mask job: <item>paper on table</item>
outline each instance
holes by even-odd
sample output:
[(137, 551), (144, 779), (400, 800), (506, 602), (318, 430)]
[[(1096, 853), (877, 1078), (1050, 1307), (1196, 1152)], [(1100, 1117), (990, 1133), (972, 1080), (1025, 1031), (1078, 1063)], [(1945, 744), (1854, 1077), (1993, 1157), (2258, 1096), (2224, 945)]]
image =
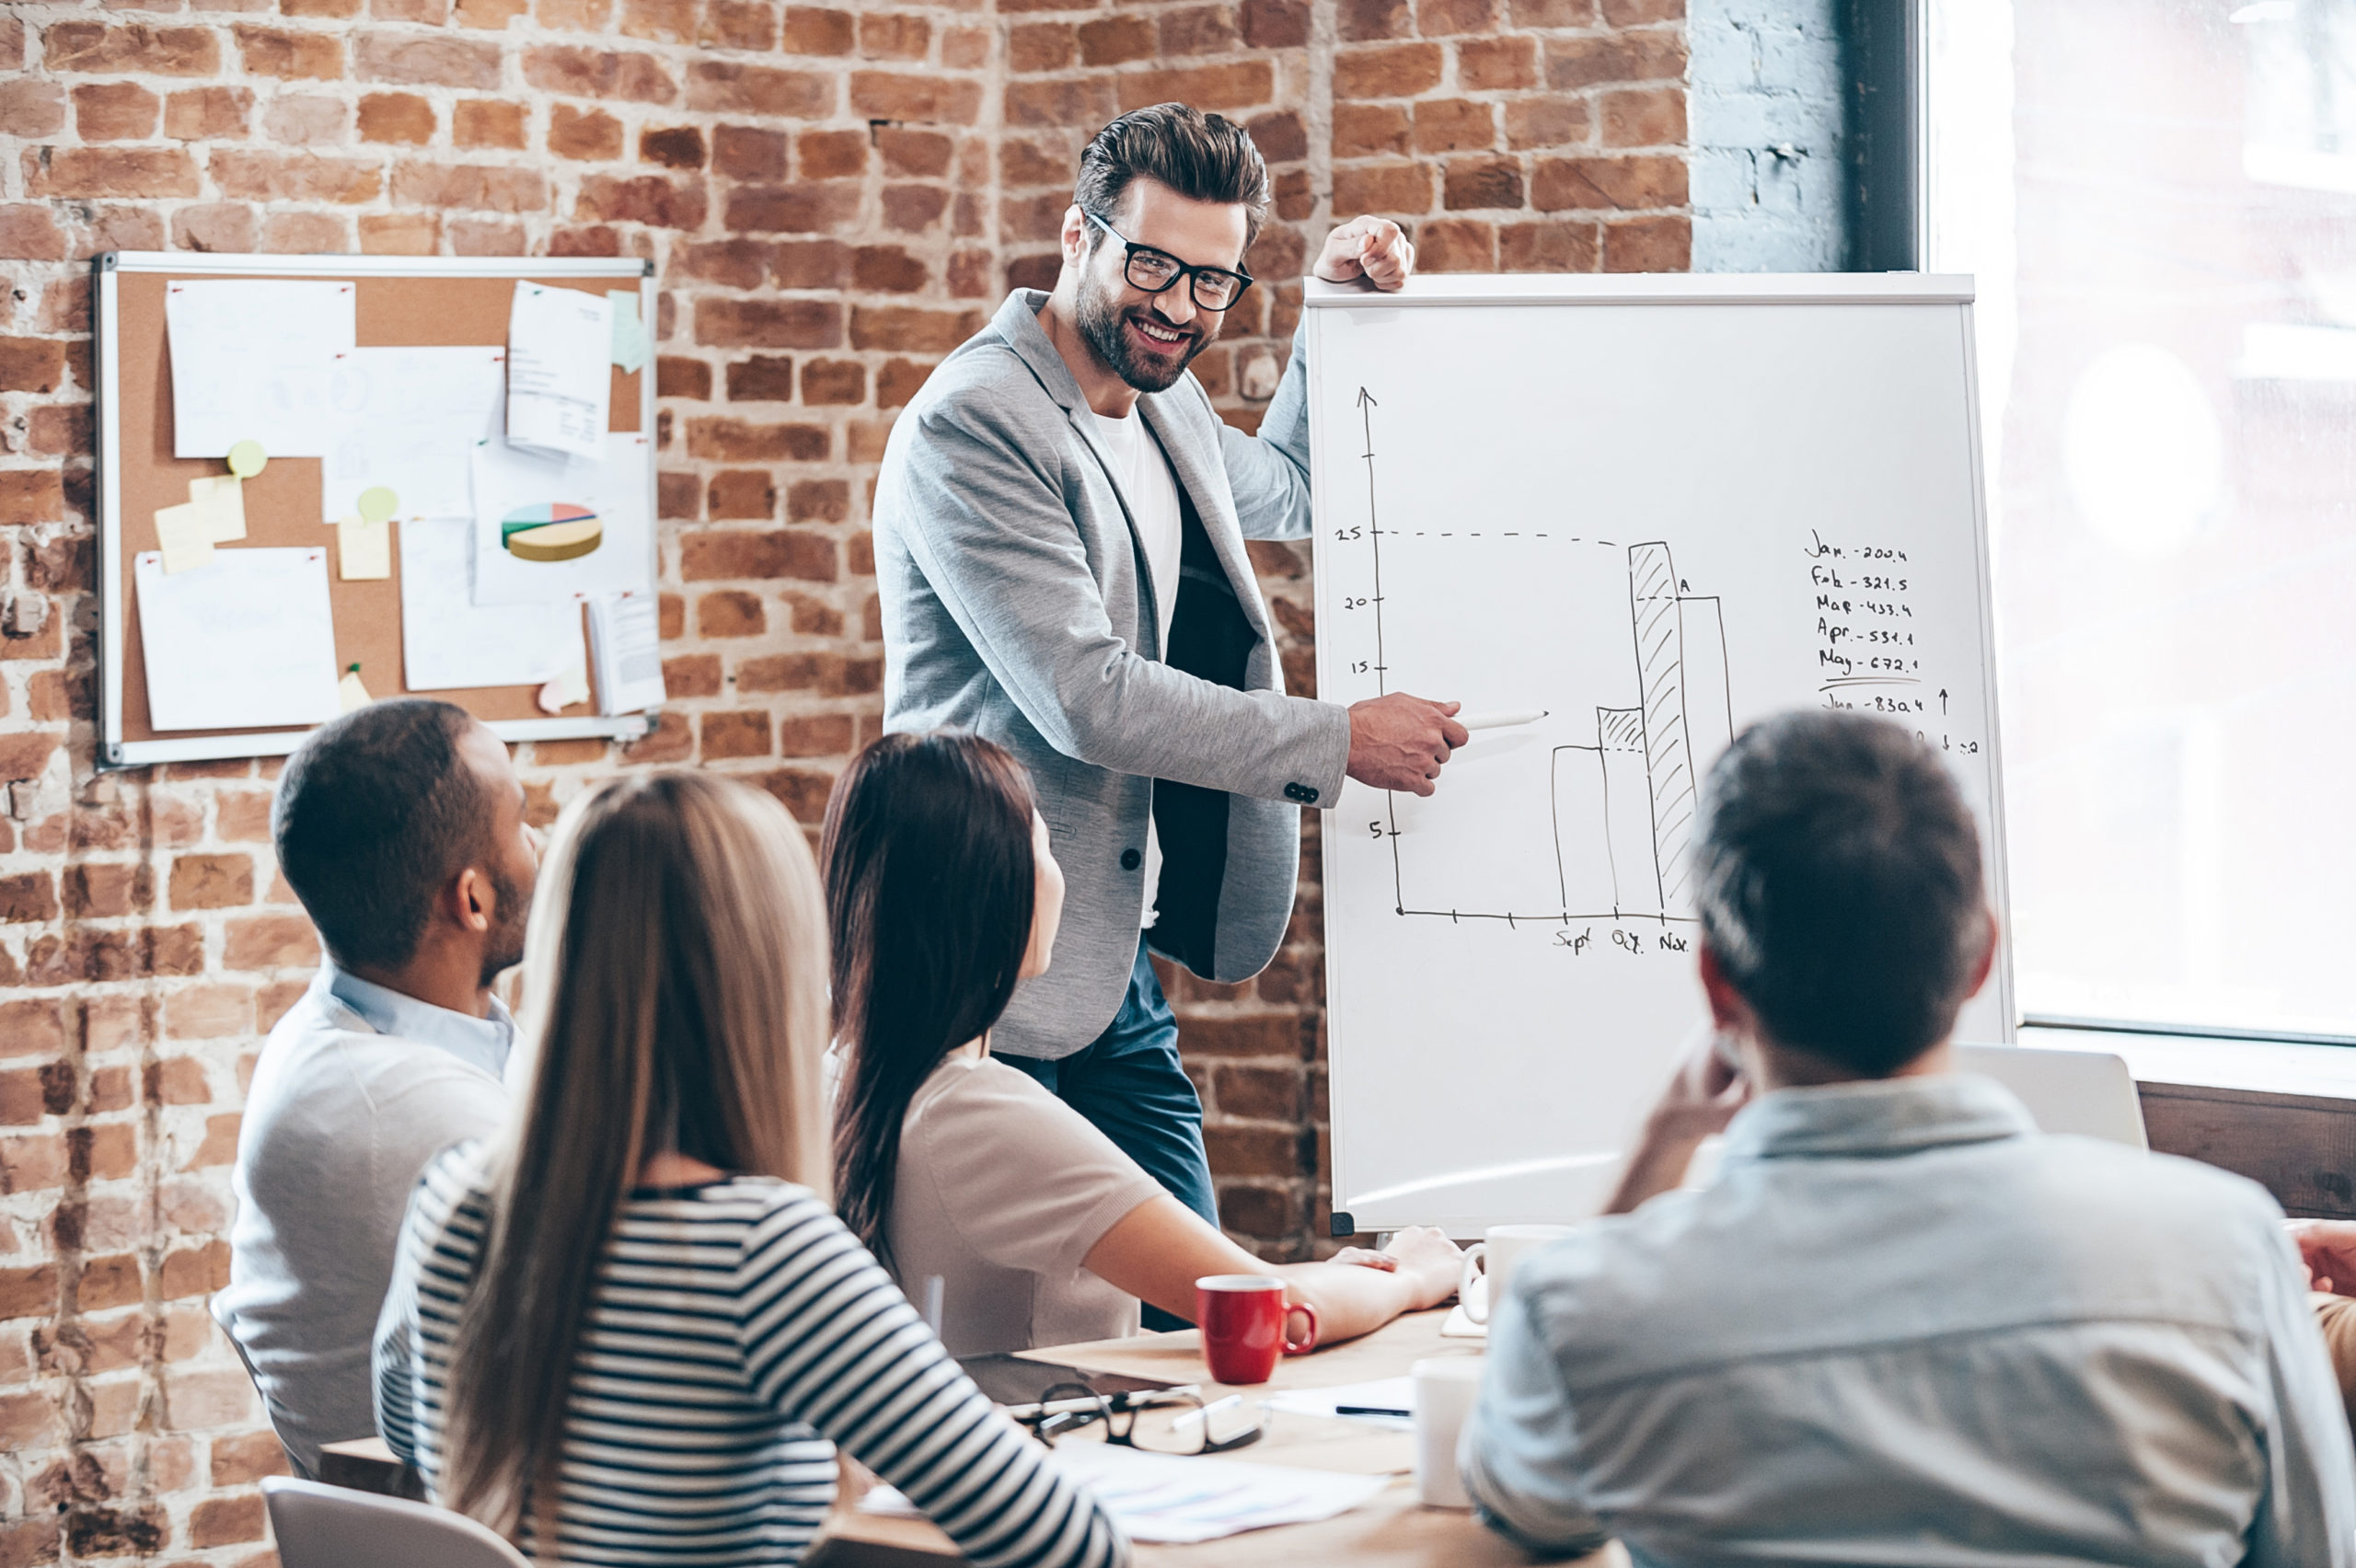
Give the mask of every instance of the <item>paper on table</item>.
[(169, 576), (209, 566), (214, 554), (210, 524), (203, 510), (190, 502), (159, 509), (153, 516), (160, 548), (161, 571)]
[(326, 455), (332, 433), (328, 388), (335, 356), (353, 351), (356, 339), (355, 287), (353, 282), (191, 279), (168, 282), (166, 304), (174, 408), (174, 455), (179, 457), (222, 457), (237, 442), (254, 439), (271, 457)]
[(596, 460), (603, 455), (608, 421), (612, 346), (611, 301), (604, 295), (517, 281), (512, 304), (507, 349), (506, 439), (513, 444)]
[(195, 478), (189, 481), (190, 502), (203, 515), (210, 539), (216, 544), (242, 540), (247, 536), (242, 493), (242, 479), (233, 474)]
[(638, 290), (607, 290), (606, 294), (612, 306), (611, 362), (626, 371), (634, 373), (643, 366), (649, 352), (649, 339), (641, 313), (641, 295)]
[[(648, 512), (649, 443), (643, 433), (612, 432), (599, 450), (604, 461), (585, 463), (523, 450), (495, 436), (478, 444), (473, 462), (474, 552), (473, 597), (477, 605), (574, 602), (587, 596), (624, 591), (652, 592), (652, 539)], [(557, 503), (592, 512), (603, 531), (599, 543), (585, 554), (565, 560), (524, 560), (503, 548), (501, 524), (512, 513)]]
[[(1221, 1458), (1178, 1458), (1092, 1441), (1066, 1441), (1049, 1451), (1049, 1458), (1066, 1474), (1085, 1482), (1111, 1516), (1138, 1542), (1182, 1543), (1209, 1540), (1260, 1528), (1324, 1520), (1370, 1501), (1388, 1482), (1388, 1478), (1251, 1464)], [(857, 1505), (861, 1513), (910, 1516), (918, 1512), (895, 1488), (873, 1488)]]
[(346, 517), (338, 521), (339, 575), (344, 581), (389, 579), (391, 573), (391, 522)]
[(304, 726), (330, 721), (341, 711), (326, 549), (309, 548), (244, 548), (217, 552), (205, 571), (166, 575), (159, 552), (139, 552), (133, 562), (151, 721), (156, 731)]
[(496, 430), (505, 350), (500, 346), (463, 347), (359, 347), (338, 362), (329, 386), (336, 432), (322, 473), (322, 519), (332, 522), (363, 512), (358, 501), (364, 490), (382, 485), (397, 496), (396, 516), (463, 517), (471, 513), (470, 459), (476, 443)]
[(420, 520), (404, 522), (399, 528), (404, 674), (406, 687), (412, 692), (486, 686), (537, 686), (559, 676), (582, 656), (579, 610), (574, 603), (476, 606), (469, 594), (471, 525), (464, 520)]
[(595, 671), (600, 713), (611, 717), (657, 707), (666, 699), (667, 692), (661, 660), (658, 601), (653, 593), (632, 592), (590, 600), (588, 612), (590, 646)]
[[(1413, 1431), (1414, 1379), (1408, 1376), (1349, 1385), (1278, 1392), (1265, 1401), (1271, 1409), (1286, 1412), (1354, 1421), (1394, 1430)], [(1343, 1414), (1335, 1407), (1343, 1405), (1409, 1412), (1405, 1416)]]

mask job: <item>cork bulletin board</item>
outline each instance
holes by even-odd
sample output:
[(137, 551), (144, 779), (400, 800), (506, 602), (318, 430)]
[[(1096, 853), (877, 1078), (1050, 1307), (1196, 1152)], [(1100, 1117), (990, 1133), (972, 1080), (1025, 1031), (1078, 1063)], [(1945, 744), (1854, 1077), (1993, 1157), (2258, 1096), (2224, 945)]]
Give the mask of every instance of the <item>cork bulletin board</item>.
[[(131, 561), (138, 552), (158, 548), (154, 513), (186, 500), (190, 479), (227, 471), (219, 459), (176, 459), (165, 294), (173, 279), (219, 278), (351, 281), (355, 286), (357, 340), (363, 346), (503, 345), (515, 281), (595, 291), (637, 284), (642, 319), (652, 324), (655, 306), (650, 264), (635, 259), (460, 259), (338, 256), (266, 257), (111, 251), (93, 259), (98, 409), (100, 767), (133, 767), (159, 762), (287, 754), (305, 738), (303, 729), (158, 731), (153, 726)], [(405, 694), (401, 628), (400, 555), (397, 543), (387, 579), (350, 581), (329, 572), (337, 669), (359, 663), (364, 682), (375, 698)], [(321, 522), (322, 458), (277, 457), (242, 486), (249, 545), (333, 548), (336, 530)], [(600, 717), (594, 691), (584, 712), (549, 717), (536, 704), (537, 686), (436, 690), (427, 694), (466, 708), (508, 741), (590, 736), (637, 737), (653, 726), (648, 714)], [(652, 355), (636, 373), (611, 366), (609, 430), (621, 432), (650, 431), (655, 422)], [(646, 516), (655, 515), (650, 463)]]

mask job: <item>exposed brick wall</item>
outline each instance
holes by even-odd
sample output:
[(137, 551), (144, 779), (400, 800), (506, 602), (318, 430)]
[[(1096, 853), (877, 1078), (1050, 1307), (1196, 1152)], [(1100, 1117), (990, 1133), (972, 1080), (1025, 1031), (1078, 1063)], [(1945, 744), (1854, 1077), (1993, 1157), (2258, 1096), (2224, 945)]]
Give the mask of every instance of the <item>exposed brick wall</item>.
[[(1256, 421), (1299, 315), (1298, 274), (1334, 218), (1373, 207), (1411, 221), (1431, 267), (1680, 269), (1688, 260), (1679, 0), (1304, 0), (1076, 5), (1034, 0), (831, 7), (729, 0), (135, 0), (124, 5), (16, 4), (0, 20), (0, 1568), (119, 1557), (268, 1561), (257, 1480), (282, 1463), (203, 1300), (225, 1273), (226, 1173), (258, 1041), (305, 983), (317, 949), (266, 843), (273, 762), (183, 766), (104, 778), (92, 774), (88, 255), (105, 248), (652, 256), (660, 265), (661, 514), (669, 707), (659, 732), (631, 747), (543, 743), (519, 755), (538, 818), (611, 767), (689, 760), (756, 779), (814, 823), (836, 770), (878, 728), (881, 655), (866, 525), (873, 469), (894, 411), (1014, 282), (1045, 282), (1079, 144), (1117, 109), (1175, 95), (1250, 121), (1277, 172), (1277, 216), (1251, 259), (1265, 280), (1199, 371), (1232, 420)], [(1313, 823), (1292, 940), (1265, 975), (1237, 988), (1173, 980), (1230, 1228), (1277, 1257), (1321, 1245), (1324, 1110)], [(1306, 546), (1256, 548), (1297, 689), (1312, 686)]]

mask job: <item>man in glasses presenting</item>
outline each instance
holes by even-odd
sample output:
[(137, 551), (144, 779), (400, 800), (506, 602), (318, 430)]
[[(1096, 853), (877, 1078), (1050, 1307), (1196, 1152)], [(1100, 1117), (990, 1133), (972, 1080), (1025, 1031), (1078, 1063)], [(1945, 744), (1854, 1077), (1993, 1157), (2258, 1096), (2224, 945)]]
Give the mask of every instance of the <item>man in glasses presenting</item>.
[[(963, 727), (1000, 743), (1029, 766), (1068, 893), (1053, 966), (1021, 986), (991, 1037), (991, 1051), (1065, 1099), (1185, 1204), (1217, 1225), (1196, 1094), (1179, 1065), (1175, 1026), (1146, 953), (1157, 950), (1205, 978), (1233, 983), (1259, 972), (1281, 944), (1293, 904), (1299, 806), (1332, 807), (1346, 775), (1376, 788), (1429, 795), (1451, 750), (1467, 741), (1451, 704), (1396, 694), (1346, 708), (1285, 695), (1268, 617), (1243, 546), (1247, 538), (1306, 537), (1311, 526), (1305, 368), (1300, 339), (1255, 437), (1225, 426), (1187, 369), (1253, 286), (1245, 258), (1269, 202), (1265, 166), (1242, 127), (1173, 102), (1137, 110), (1107, 125), (1088, 145), (1061, 231), (1062, 269), (1052, 294), (1018, 289), (988, 325), (941, 363), (894, 428), (875, 493), (875, 543), (886, 656), (886, 728)], [(1329, 235), (1314, 270), (1321, 278), (1397, 290), (1412, 271), (1414, 248), (1396, 223), (1358, 216)]]

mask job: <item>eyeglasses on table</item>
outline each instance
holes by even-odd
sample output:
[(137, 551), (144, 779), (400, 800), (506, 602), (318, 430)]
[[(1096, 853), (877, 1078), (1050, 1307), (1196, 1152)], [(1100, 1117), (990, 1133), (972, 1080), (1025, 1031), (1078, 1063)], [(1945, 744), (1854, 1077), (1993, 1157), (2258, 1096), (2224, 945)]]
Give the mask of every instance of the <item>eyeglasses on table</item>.
[(1228, 1452), (1259, 1441), (1265, 1431), (1265, 1414), (1257, 1408), (1246, 1408), (1242, 1396), (1231, 1394), (1207, 1403), (1198, 1389), (1191, 1385), (1153, 1390), (1103, 1393), (1078, 1383), (1061, 1383), (1045, 1389), (1037, 1403), (1010, 1408), (1009, 1414), (1050, 1447), (1057, 1438), (1101, 1421), (1105, 1428), (1105, 1443), (1168, 1455), (1193, 1456)]

